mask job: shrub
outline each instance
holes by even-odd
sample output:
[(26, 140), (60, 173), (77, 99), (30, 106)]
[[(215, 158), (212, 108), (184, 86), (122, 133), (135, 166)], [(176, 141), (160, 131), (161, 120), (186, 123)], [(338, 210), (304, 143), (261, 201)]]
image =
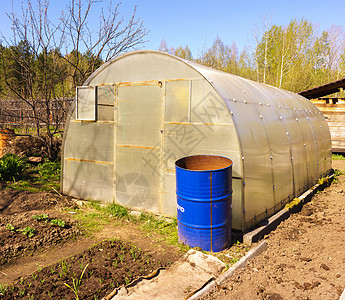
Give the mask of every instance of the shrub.
[(20, 157), (16, 155), (12, 154), (5, 154), (0, 160), (0, 179), (3, 180), (10, 181), (14, 181), (18, 179), (22, 176), (22, 174), (26, 167), (26, 162)]

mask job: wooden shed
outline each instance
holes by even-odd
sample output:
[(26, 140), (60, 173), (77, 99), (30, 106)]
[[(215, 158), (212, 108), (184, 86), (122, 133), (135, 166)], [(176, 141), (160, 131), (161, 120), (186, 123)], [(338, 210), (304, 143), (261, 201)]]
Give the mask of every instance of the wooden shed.
[(345, 88), (345, 78), (340, 80), (339, 80), (323, 85), (310, 89), (300, 92), (299, 94), (311, 100), (311, 101), (323, 114), (328, 124), (331, 136), (332, 146), (332, 152), (341, 153), (345, 153), (345, 98), (331, 97), (324, 97), (337, 92), (341, 89)]

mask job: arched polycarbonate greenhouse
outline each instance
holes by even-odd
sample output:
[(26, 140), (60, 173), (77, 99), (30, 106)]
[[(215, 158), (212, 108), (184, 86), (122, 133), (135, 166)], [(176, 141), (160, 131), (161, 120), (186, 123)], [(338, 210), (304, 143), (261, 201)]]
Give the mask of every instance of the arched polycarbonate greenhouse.
[(244, 231), (273, 214), (291, 200), (305, 191), (331, 170), (331, 142), (328, 126), (322, 114), (311, 102), (299, 95), (216, 70), (160, 52), (150, 51), (136, 51), (118, 57), (102, 65), (82, 86), (77, 88), (77, 97), (66, 124), (63, 147), (61, 188), (63, 193), (76, 197), (118, 203), (132, 208), (159, 213), (170, 216), (176, 215), (175, 171), (175, 161), (181, 157), (198, 154), (209, 154), (229, 157), (233, 162), (233, 228)]

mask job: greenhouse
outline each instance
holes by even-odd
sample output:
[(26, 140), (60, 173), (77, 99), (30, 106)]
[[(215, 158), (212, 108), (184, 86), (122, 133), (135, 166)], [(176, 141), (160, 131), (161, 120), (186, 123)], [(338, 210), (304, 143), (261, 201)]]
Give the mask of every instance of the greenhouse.
[(175, 161), (182, 157), (199, 154), (221, 155), (233, 160), (232, 181), (233, 187), (232, 206), (233, 220), (231, 228), (244, 231), (280, 210), (285, 204), (311, 187), (331, 170), (331, 141), (328, 126), (322, 114), (310, 101), (300, 95), (249, 80), (175, 57), (166, 53), (151, 51), (135, 51), (118, 57), (104, 64), (90, 76), (83, 86), (77, 88), (77, 96), (66, 123), (63, 142), (61, 188), (63, 193), (78, 198), (118, 203), (133, 209), (152, 212), (170, 216), (176, 216)]

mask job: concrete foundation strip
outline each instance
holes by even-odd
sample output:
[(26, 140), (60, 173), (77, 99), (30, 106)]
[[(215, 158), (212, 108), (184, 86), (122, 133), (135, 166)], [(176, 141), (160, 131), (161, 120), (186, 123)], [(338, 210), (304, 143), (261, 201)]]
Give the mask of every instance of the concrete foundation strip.
[(199, 299), (204, 296), (217, 286), (222, 284), (223, 283), (233, 275), (238, 269), (243, 268), (246, 266), (249, 261), (267, 249), (267, 242), (263, 239), (256, 247), (252, 249), (243, 257), (225, 272), (217, 279), (214, 280), (210, 282), (200, 290), (188, 298), (186, 299), (190, 300), (194, 300)]

